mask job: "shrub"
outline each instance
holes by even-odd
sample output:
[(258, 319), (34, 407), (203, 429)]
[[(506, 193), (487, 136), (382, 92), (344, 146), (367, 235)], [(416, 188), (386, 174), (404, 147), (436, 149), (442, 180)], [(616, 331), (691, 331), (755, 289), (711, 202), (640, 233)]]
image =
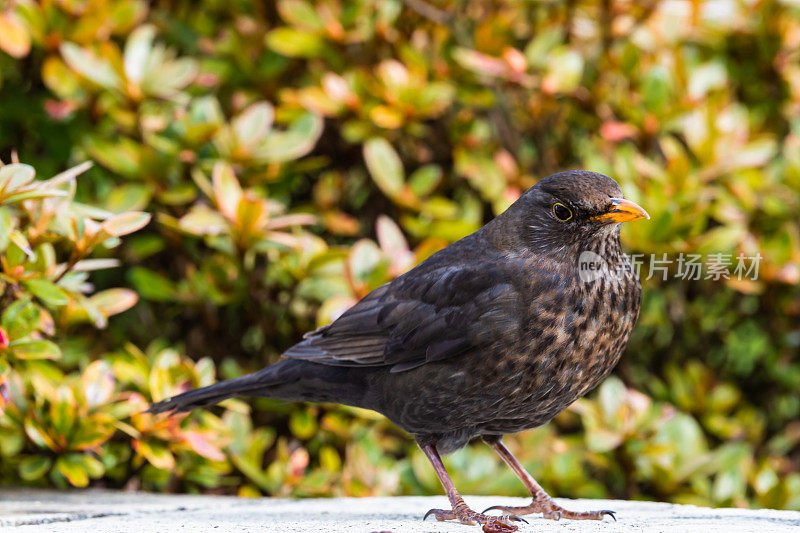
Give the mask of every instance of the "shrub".
[[(420, 455), (392, 426), (364, 412), (332, 406), (289, 406), (257, 399), (250, 413), (241, 402), (168, 421), (135, 414), (143, 402), (271, 363), (306, 330), (328, 322), (362, 296), (498, 214), (539, 177), (575, 166), (615, 176), (628, 196), (647, 208), (653, 220), (624, 229), (623, 241), (630, 253), (761, 255), (759, 280), (660, 278), (652, 263), (644, 262), (645, 300), (638, 325), (615, 378), (545, 427), (509, 442), (544, 485), (562, 495), (654, 498), (707, 504), (800, 508), (800, 374), (798, 317), (800, 313), (800, 160), (798, 154), (797, 8), (777, 0), (751, 4), (613, 3), (331, 1), (280, 0), (274, 4), (174, 2), (155, 6), (136, 0), (80, 4), (15, 0), (0, 15), (0, 150), (16, 147), (46, 175), (86, 158), (98, 163), (71, 188), (39, 186), (10, 195), (66, 191), (71, 195), (3, 202), (13, 228), (1, 254), (24, 273), (13, 296), (26, 317), (24, 334), (7, 326), (4, 370), (9, 398), (0, 445), (3, 482), (129, 485), (152, 489), (284, 494), (424, 493), (439, 490)], [(155, 221), (111, 250), (97, 240), (81, 249), (68, 231), (41, 240), (28, 207), (64, 201), (101, 226), (131, 210), (150, 213)], [(521, 488), (487, 451), (475, 446), (453, 455), (457, 483), (468, 492), (521, 492)], [(120, 267), (91, 274), (98, 291), (89, 296), (84, 264), (110, 266), (115, 259)], [(35, 353), (64, 353), (59, 360), (24, 361), (26, 336)], [(106, 318), (136, 303), (133, 294), (116, 286), (133, 287), (142, 300), (98, 333)], [(103, 439), (83, 435), (85, 418), (98, 417)], [(90, 401), (81, 388), (88, 384), (98, 391)], [(28, 418), (44, 429), (26, 433)], [(74, 264), (60, 279), (57, 265)]]

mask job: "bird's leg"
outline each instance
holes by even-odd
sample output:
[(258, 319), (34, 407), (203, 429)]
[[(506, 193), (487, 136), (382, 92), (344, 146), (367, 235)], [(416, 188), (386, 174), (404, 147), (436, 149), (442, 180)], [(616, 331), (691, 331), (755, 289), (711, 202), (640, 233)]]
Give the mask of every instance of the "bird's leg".
[(500, 438), (484, 438), (485, 442), (491, 446), (524, 484), (532, 496), (532, 501), (530, 505), (522, 507), (510, 506), (495, 506), (488, 508), (484, 512), (497, 509), (509, 514), (520, 515), (542, 512), (544, 518), (556, 520), (563, 518), (577, 520), (601, 520), (607, 515), (616, 520), (614, 512), (608, 510), (581, 512), (570, 511), (558, 505), (554, 501), (525, 469), (504, 445)]
[(435, 445), (418, 443), (432, 465), (444, 489), (452, 507), (450, 510), (438, 509), (431, 509), (425, 514), (423, 521), (432, 514), (439, 521), (458, 519), (462, 524), (473, 525), (477, 523), (482, 525), (484, 531), (488, 533), (506, 533), (515, 531), (519, 528), (510, 522), (515, 521), (525, 521), (515, 516), (491, 516), (475, 512), (468, 507), (456, 489), (446, 470), (436, 449)]

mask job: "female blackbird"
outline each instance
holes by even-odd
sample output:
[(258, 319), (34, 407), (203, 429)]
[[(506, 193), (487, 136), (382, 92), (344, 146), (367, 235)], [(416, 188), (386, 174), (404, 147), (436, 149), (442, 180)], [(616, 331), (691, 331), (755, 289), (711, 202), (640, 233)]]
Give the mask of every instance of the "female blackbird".
[[(186, 411), (242, 395), (271, 397), (291, 401), (335, 402), (378, 411), (412, 435), (431, 462), (453, 507), (428, 511), (439, 520), (456, 519), (465, 524), (481, 523), (486, 531), (514, 531), (518, 515), (541, 512), (545, 518), (601, 519), (612, 511), (572, 512), (557, 505), (501, 443), (502, 435), (541, 426), (593, 388), (615, 367), (637, 318), (641, 300), (640, 280), (619, 245), (619, 223), (649, 217), (641, 207), (623, 198), (618, 184), (608, 176), (586, 171), (566, 171), (545, 178), (527, 191), (507, 210), (478, 231), (445, 248), (399, 278), (371, 292), (331, 324), (306, 334), (303, 340), (285, 352), (283, 360), (252, 374), (193, 390), (153, 405), (149, 412)], [(534, 500), (528, 507), (495, 507), (511, 514), (496, 516), (473, 512), (464, 502), (446, 472), (439, 454), (452, 452), (478, 436), (488, 443), (524, 482)]]

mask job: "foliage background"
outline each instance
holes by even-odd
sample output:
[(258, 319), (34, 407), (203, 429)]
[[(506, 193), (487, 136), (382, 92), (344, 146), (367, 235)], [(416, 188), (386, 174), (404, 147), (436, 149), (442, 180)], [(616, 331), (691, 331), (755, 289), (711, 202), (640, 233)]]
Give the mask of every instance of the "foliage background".
[[(139, 413), (148, 401), (262, 367), (316, 325), (324, 324), (372, 289), (491, 219), (538, 179), (558, 170), (580, 167), (610, 174), (653, 218), (624, 228), (623, 241), (631, 253), (759, 253), (764, 257), (757, 282), (648, 279), (640, 322), (615, 376), (545, 427), (508, 439), (509, 445), (546, 489), (559, 496), (655, 499), (690, 503), (800, 509), (800, 6), (791, 0), (633, 1), (290, 0), (256, 1), (4, 0), (0, 2), (0, 158), (32, 164), (46, 178), (87, 160), (96, 162), (50, 181), (33, 180), (32, 168), (12, 164), (0, 170), (2, 324), (0, 352), (4, 413), (0, 419), (0, 481), (4, 484), (141, 488), (146, 490), (281, 495), (425, 494), (440, 491), (433, 473), (408, 438), (374, 413), (336, 406), (288, 405), (260, 398), (168, 420)], [(476, 444), (447, 458), (457, 485), (466, 493), (525, 495), (523, 488), (486, 447)]]

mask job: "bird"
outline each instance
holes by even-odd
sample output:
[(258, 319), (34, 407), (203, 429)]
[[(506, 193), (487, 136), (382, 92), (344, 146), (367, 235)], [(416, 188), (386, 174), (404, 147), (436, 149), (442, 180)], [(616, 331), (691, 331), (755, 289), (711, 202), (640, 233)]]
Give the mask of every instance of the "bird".
[[(550, 519), (616, 519), (613, 510), (575, 512), (561, 507), (550, 497), (503, 444), (502, 436), (542, 426), (600, 383), (618, 363), (638, 316), (642, 295), (640, 278), (620, 244), (620, 227), (623, 222), (650, 218), (642, 207), (624, 197), (616, 180), (602, 174), (583, 170), (562, 171), (539, 180), (502, 213), (475, 232), (447, 246), (402, 275), (372, 291), (329, 324), (305, 334), (302, 340), (283, 353), (281, 360), (254, 373), (187, 392), (150, 405), (149, 413), (184, 412), (240, 396), (260, 396), (292, 401), (333, 402), (377, 411), (411, 435), (429, 460), (449, 500), (451, 509), (432, 509), (423, 516), (481, 526), (487, 533), (516, 531), (522, 515), (536, 513)], [(458, 450), (474, 439), (486, 442), (523, 482), (533, 498), (529, 506), (493, 506), (479, 514), (468, 507), (447, 473), (440, 456)], [(486, 514), (494, 509), (506, 514)]]

